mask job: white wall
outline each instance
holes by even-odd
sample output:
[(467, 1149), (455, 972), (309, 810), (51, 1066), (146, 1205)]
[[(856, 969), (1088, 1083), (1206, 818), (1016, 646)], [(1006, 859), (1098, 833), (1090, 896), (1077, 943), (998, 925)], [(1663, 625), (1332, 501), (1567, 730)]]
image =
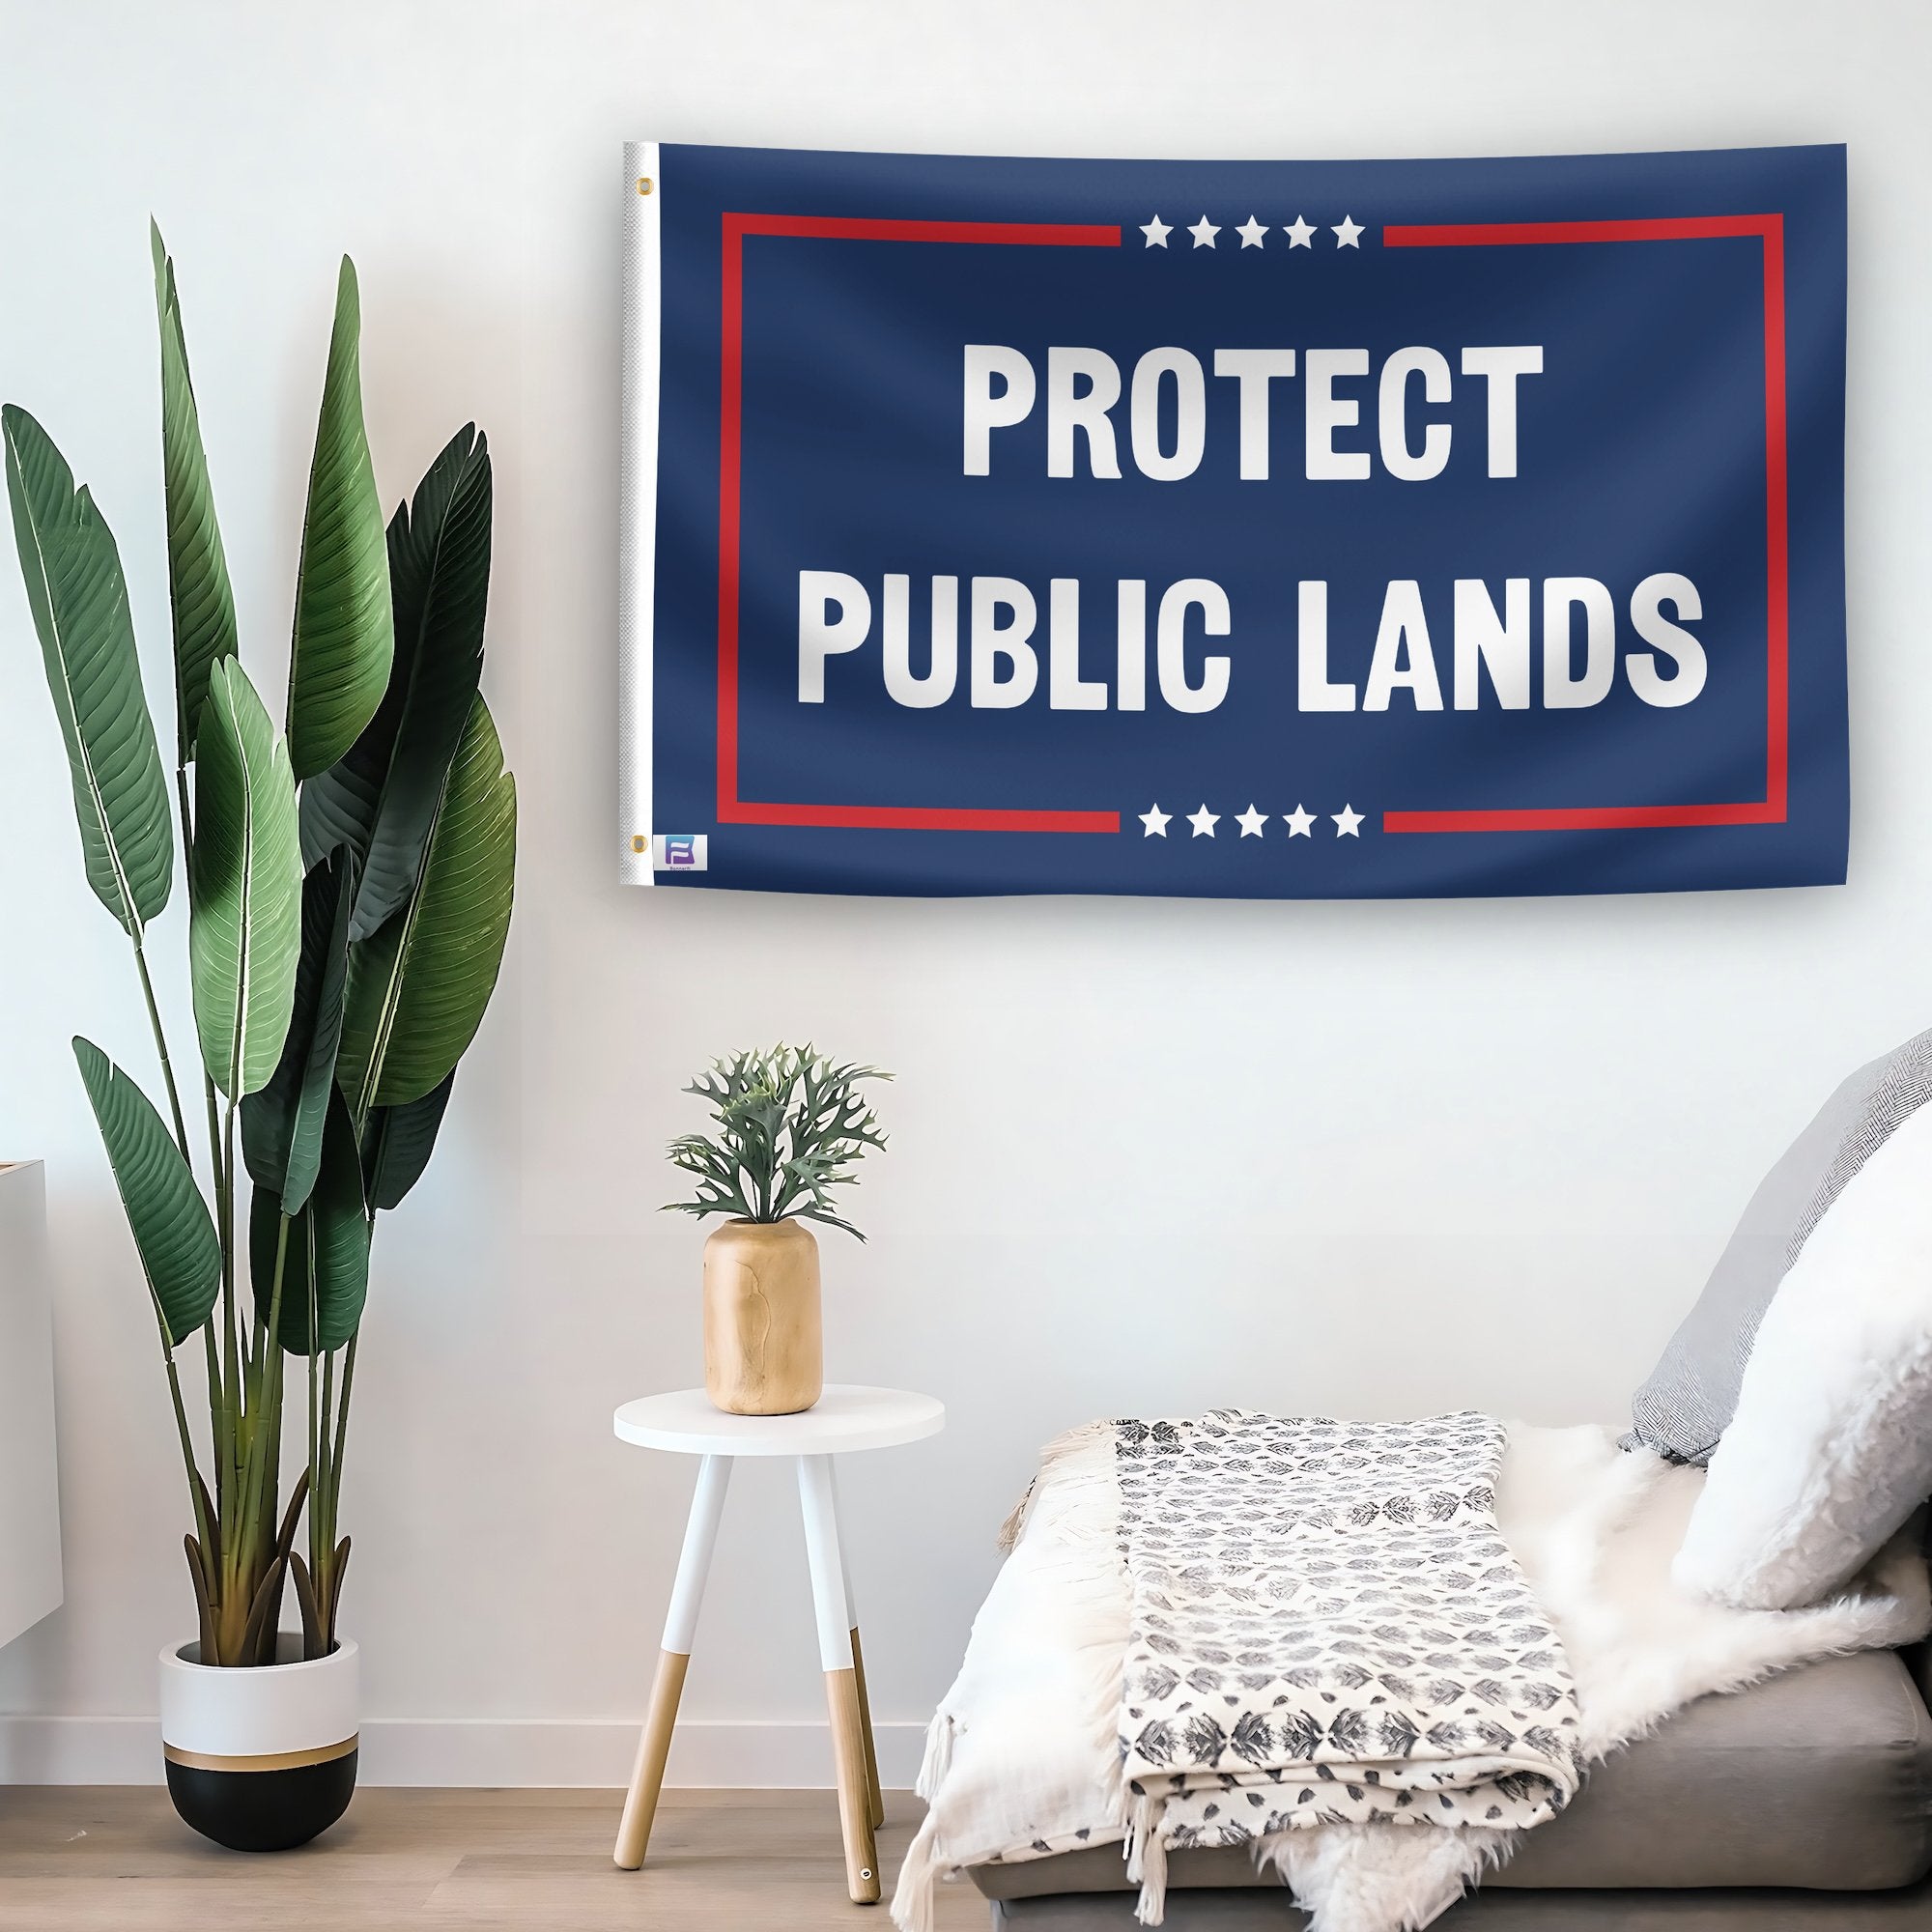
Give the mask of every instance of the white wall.
[[(1932, 15), (1914, 3), (1443, 0), (763, 5), (700, 0), (12, 6), (0, 23), (0, 390), (47, 421), (119, 529), (156, 700), (168, 688), (147, 212), (178, 254), (188, 334), (251, 667), (278, 681), (335, 252), (353, 250), (363, 276), (368, 407), (384, 495), (393, 501), (468, 416), (490, 430), (500, 506), (488, 684), (523, 790), (522, 875), (509, 966), (428, 1181), (383, 1232), (343, 1512), (356, 1541), (346, 1619), (365, 1644), (372, 1776), (617, 1778), (643, 1693), (691, 1471), (610, 1439), (613, 1403), (697, 1378), (696, 1228), (651, 1210), (670, 1191), (661, 1144), (692, 1119), (678, 1084), (713, 1049), (787, 1033), (891, 1065), (893, 1150), (862, 1193), (868, 1247), (827, 1237), (828, 1352), (835, 1377), (931, 1388), (952, 1410), (944, 1438), (851, 1465), (847, 1485), (875, 1700), (896, 1760), (948, 1678), (1036, 1443), (1088, 1414), (1243, 1404), (1389, 1414), (1471, 1403), (1548, 1419), (1614, 1416), (1711, 1263), (1754, 1179), (1841, 1072), (1932, 1020), (1926, 469), (1932, 440), (1932, 174), (1923, 134)], [(1277, 156), (1526, 153), (1850, 139), (1852, 154), (1849, 540), (1856, 806), (1851, 886), (1840, 891), (1625, 900), (1360, 905), (819, 900), (622, 890), (611, 865), (620, 140), (679, 140), (1055, 154)], [(144, 1029), (117, 930), (83, 890), (55, 730), (12, 570), (0, 594), (0, 1155), (46, 1156), (56, 1254), (68, 1605), (0, 1657), (0, 1710), (66, 1720), (0, 1725), (0, 1776), (153, 1774), (154, 1652), (189, 1631), (183, 1504), (146, 1306), (65, 1039), (81, 1028), (145, 1069)], [(740, 1478), (688, 1692), (687, 1779), (819, 1776), (817, 1681), (795, 1518), (776, 1470)], [(156, 940), (185, 1045), (179, 914)]]

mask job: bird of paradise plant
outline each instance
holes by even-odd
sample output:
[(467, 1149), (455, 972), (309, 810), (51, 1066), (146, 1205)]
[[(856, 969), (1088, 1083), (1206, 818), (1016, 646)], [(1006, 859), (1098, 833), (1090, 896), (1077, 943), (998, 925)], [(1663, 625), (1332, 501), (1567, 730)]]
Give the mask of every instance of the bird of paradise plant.
[[(454, 438), (384, 531), (359, 394), (359, 296), (353, 263), (341, 268), (302, 532), (284, 727), (279, 732), (239, 658), (239, 627), (189, 371), (173, 265), (156, 230), (152, 242), (160, 337), (163, 476), (177, 719), (173, 803), (142, 681), (120, 553), (105, 519), (39, 422), (14, 405), (0, 411), (8, 493), (29, 607), (67, 753), (88, 882), (128, 936), (156, 1054), (167, 1118), (133, 1078), (84, 1037), (73, 1043), (153, 1302), (193, 1525), (185, 1540), (205, 1664), (272, 1662), (283, 1594), (294, 1583), (308, 1658), (331, 1650), (350, 1542), (338, 1533), (340, 1483), (374, 1225), (419, 1179), (499, 970), (513, 897), (516, 795), (479, 683), (490, 562), (492, 480), (486, 441), (470, 425)], [(205, 1122), (205, 1190), (146, 950), (175, 883), (175, 820), (186, 858), (190, 978)], [(280, 1465), (287, 1357), (302, 1360), (308, 1400), (306, 1465), (283, 1497)], [(197, 1441), (182, 1357), (200, 1359), (208, 1420)]]

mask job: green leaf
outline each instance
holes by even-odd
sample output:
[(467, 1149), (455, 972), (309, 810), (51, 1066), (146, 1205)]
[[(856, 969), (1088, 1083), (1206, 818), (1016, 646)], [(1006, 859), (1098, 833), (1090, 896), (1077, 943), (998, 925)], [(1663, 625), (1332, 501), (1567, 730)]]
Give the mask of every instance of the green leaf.
[(429, 1161), (456, 1076), (453, 1070), (436, 1089), (417, 1099), (398, 1106), (374, 1108), (363, 1140), (364, 1183), (371, 1209), (387, 1210), (396, 1208), (420, 1178)]
[(292, 1214), (306, 1203), (318, 1174), (326, 1115), (334, 1081), (347, 971), (349, 920), (354, 894), (354, 857), (340, 850), (309, 871), (302, 885), (300, 944), (292, 1014), (280, 1060), (268, 1085), (248, 1095), (242, 1106), (242, 1144), (248, 1172), (257, 1184), (275, 1190)]
[(85, 489), (75, 492), (71, 471), (38, 421), (11, 404), (0, 412), (8, 488), (20, 564), (48, 682), (66, 747), (89, 885), (134, 939), (167, 903), (172, 884), (174, 851), (168, 792), (142, 684), (125, 582), (114, 538)]
[(73, 1050), (107, 1152), (157, 1315), (172, 1349), (204, 1324), (217, 1297), (221, 1276), (221, 1253), (213, 1223), (190, 1171), (171, 1134), (141, 1089), (92, 1043), (76, 1036)]
[(185, 765), (191, 759), (213, 664), (238, 652), (236, 613), (189, 373), (173, 267), (156, 225), (151, 224), (161, 358), (163, 464), (169, 577), (176, 674), (178, 761)]
[(275, 1071), (289, 1028), (300, 945), (302, 882), (294, 784), (285, 749), (237, 658), (215, 664), (198, 741), (195, 831), (190, 876), (190, 955), (194, 1006), (203, 1061), (219, 1091), (236, 1100), (264, 1087)]
[[(303, 1355), (343, 1347), (356, 1330), (367, 1294), (370, 1228), (364, 1206), (358, 1151), (345, 1103), (338, 1093), (331, 1100), (323, 1138), (319, 1177), (305, 1207), (291, 1218), (284, 1257), (277, 1340), (288, 1352)], [(283, 1205), (271, 1187), (255, 1187), (250, 1211), (250, 1274), (258, 1314), (266, 1324), (272, 1303), (274, 1269)]]
[(666, 1206), (697, 1216), (723, 1212), (770, 1223), (793, 1216), (820, 1221), (865, 1238), (857, 1228), (832, 1211), (832, 1189), (856, 1181), (856, 1167), (867, 1149), (883, 1150), (888, 1143), (871, 1109), (858, 1091), (861, 1082), (893, 1078), (881, 1069), (855, 1064), (837, 1065), (813, 1048), (781, 1045), (743, 1051), (717, 1061), (684, 1090), (705, 1100), (717, 1124), (716, 1135), (685, 1134), (668, 1144), (672, 1166), (696, 1178), (693, 1199)]
[(365, 1121), (374, 1106), (403, 1104), (428, 1094), (453, 1070), (477, 1030), (497, 976), (510, 919), (515, 868), (516, 794), (513, 777), (503, 769), (500, 744), (486, 703), (476, 697), (424, 854), (419, 882), (407, 906), (371, 938), (352, 949), (339, 1081), (356, 1118)]
[(350, 750), (375, 714), (388, 680), (394, 647), (385, 540), (362, 415), (359, 370), (359, 301), (354, 265), (344, 257), (308, 494), (298, 572), (289, 694), (288, 737), (295, 776), (305, 780), (329, 768)]
[(337, 843), (347, 843), (363, 859), (351, 937), (365, 939), (400, 908), (413, 887), (446, 775), (470, 712), (480, 678), (491, 556), (492, 477), (486, 440), (469, 424), (445, 446), (420, 484), (412, 505), (398, 508), (387, 534), (396, 651), (386, 693), (375, 718), (341, 761), (304, 785), (301, 806), (304, 854), (309, 863)]

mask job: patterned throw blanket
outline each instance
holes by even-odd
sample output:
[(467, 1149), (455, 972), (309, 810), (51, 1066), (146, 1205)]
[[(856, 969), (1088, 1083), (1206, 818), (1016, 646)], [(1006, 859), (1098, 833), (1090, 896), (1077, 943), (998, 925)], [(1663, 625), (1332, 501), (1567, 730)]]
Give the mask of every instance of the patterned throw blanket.
[(1377, 1821), (1523, 1829), (1560, 1812), (1577, 1788), (1582, 1769), (1576, 1692), (1559, 1643), (1495, 1521), (1494, 1487), (1506, 1438), (1502, 1424), (1476, 1411), (1400, 1423), (1349, 1423), (1222, 1410), (1193, 1422), (1113, 1423), (1120, 1547), (1129, 1589), (1129, 1633), (1118, 1730), (1131, 1805), (1128, 1876), (1143, 1885), (1142, 1918), (1158, 1923), (1169, 1849), (1237, 1844), (1306, 1825)]

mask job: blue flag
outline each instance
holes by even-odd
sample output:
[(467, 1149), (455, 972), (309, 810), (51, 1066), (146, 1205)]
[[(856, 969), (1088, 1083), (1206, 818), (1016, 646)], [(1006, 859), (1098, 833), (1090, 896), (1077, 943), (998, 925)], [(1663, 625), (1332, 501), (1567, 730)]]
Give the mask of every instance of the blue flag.
[(1428, 162), (1168, 163), (850, 155), (637, 144), (628, 153), (621, 694), (623, 867), (639, 882), (870, 894), (1085, 893), (1321, 897), (1630, 892), (1841, 883), (1848, 837), (1842, 520), (1846, 201), (1842, 148)]

